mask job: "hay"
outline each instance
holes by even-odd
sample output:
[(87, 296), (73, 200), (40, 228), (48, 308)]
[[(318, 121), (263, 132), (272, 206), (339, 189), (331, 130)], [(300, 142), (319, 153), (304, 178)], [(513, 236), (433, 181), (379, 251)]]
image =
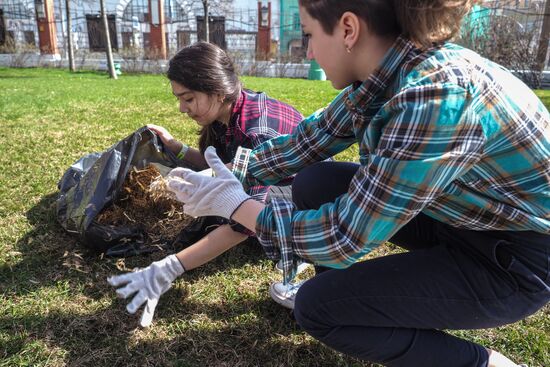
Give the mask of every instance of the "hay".
[(148, 244), (154, 244), (165, 241), (172, 242), (183, 229), (189, 225), (193, 218), (184, 214), (181, 210), (182, 204), (176, 200), (172, 192), (168, 191), (166, 181), (154, 165), (149, 165), (143, 169), (139, 170), (134, 167), (130, 170), (119, 194), (119, 198), (109, 207), (102, 211), (96, 219), (98, 223), (105, 225), (125, 226), (130, 225), (139, 225), (143, 227), (148, 239)]

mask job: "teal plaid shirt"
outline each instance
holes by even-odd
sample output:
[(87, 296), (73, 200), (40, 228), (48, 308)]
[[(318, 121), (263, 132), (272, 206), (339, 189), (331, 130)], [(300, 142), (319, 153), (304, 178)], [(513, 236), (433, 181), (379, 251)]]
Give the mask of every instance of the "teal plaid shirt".
[(530, 89), (506, 70), (471, 51), (450, 43), (422, 52), (404, 38), (399, 38), (388, 52), (378, 70), (365, 81), (348, 87), (326, 108), (305, 119), (294, 134), (275, 138), (264, 143), (250, 153), (246, 181), (273, 184), (309, 165), (334, 155), (357, 143), (359, 148), (361, 166), (352, 180), (347, 193), (315, 210), (298, 211), (291, 202), (275, 200), (260, 213), (256, 226), (258, 238), (269, 256), (283, 259), (286, 281), (293, 276), (293, 263), (300, 257), (319, 265), (335, 268), (346, 268), (390, 238), (403, 226), (420, 212), (453, 226), (476, 230), (500, 230), (550, 232), (550, 119), (547, 109)]

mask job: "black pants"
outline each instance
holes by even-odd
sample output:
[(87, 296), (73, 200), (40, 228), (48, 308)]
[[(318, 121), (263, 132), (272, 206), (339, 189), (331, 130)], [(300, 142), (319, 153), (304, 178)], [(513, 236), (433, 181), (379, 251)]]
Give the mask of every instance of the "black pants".
[[(297, 295), (294, 313), (298, 324), (312, 336), (340, 352), (365, 360), (391, 366), (421, 367), (488, 366), (488, 353), (483, 346), (446, 334), (442, 329), (471, 329), (495, 327), (521, 320), (544, 306), (550, 299), (550, 236), (531, 232), (475, 231), (454, 228), (421, 214), (407, 224), (390, 241), (410, 251), (357, 263), (345, 270), (326, 270), (303, 284)], [(354, 163), (322, 162), (307, 168), (298, 174), (293, 185), (293, 198), (299, 209), (316, 208), (347, 191), (351, 179), (359, 166)]]

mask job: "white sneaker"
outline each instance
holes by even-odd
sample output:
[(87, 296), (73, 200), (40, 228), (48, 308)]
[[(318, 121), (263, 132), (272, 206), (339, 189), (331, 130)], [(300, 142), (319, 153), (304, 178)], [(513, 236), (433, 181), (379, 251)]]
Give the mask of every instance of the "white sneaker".
[(269, 292), (272, 299), (277, 303), (286, 308), (293, 310), (294, 308), (295, 298), (298, 290), (304, 281), (296, 283), (290, 283), (285, 285), (281, 282), (275, 282), (270, 285)]
[[(307, 269), (311, 264), (310, 264), (306, 262), (300, 262), (297, 267), (296, 274), (297, 275), (301, 273)], [(280, 260), (276, 263), (275, 268), (276, 270), (282, 274), (283, 272), (282, 264), (282, 260)]]

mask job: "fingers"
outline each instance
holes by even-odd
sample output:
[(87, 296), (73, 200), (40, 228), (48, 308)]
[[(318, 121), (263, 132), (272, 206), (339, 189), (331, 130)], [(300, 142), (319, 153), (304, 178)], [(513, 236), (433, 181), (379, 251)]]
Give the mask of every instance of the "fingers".
[(125, 299), (139, 290), (143, 287), (143, 282), (139, 280), (137, 280), (129, 283), (124, 287), (116, 290), (116, 293), (119, 298), (121, 298)]
[(133, 273), (128, 273), (124, 274), (110, 277), (107, 280), (110, 285), (116, 287), (123, 285), (132, 281), (133, 277)]
[(234, 175), (230, 172), (220, 158), (217, 156), (215, 148), (210, 145), (206, 150), (204, 156), (207, 164), (211, 167), (217, 177), (229, 177)]
[(177, 168), (172, 169), (167, 176), (169, 178), (178, 178), (186, 181), (186, 177), (191, 174), (196, 172), (190, 169), (181, 167), (177, 167)]
[(156, 307), (158, 303), (158, 299), (148, 299), (144, 308), (140, 321), (140, 326), (145, 327), (147, 327), (151, 325)]
[(205, 176), (204, 172), (196, 172), (188, 169), (182, 168), (175, 168), (169, 173), (167, 177), (168, 181), (168, 188), (172, 190), (174, 193), (178, 194), (178, 192), (188, 193), (188, 194), (195, 190), (196, 188), (207, 183), (209, 178), (212, 177)]
[(194, 191), (193, 189), (195, 186), (189, 183), (184, 181), (171, 179), (172, 180), (168, 180), (168, 189), (174, 193), (175, 193), (178, 200), (184, 202), (184, 204), (187, 200), (190, 194)]
[(158, 125), (152, 124), (147, 124), (146, 127), (151, 130), (155, 132), (160, 135), (168, 135), (168, 131), (163, 127)]
[(170, 134), (166, 128), (153, 124), (147, 124), (146, 127), (157, 135), (163, 143), (167, 145), (168, 148), (176, 153), (175, 150), (179, 149), (174, 145), (176, 145), (176, 141), (172, 135)]
[(135, 295), (131, 302), (127, 305), (126, 309), (130, 314), (134, 314), (139, 308), (142, 305), (147, 301), (146, 291), (142, 289)]

